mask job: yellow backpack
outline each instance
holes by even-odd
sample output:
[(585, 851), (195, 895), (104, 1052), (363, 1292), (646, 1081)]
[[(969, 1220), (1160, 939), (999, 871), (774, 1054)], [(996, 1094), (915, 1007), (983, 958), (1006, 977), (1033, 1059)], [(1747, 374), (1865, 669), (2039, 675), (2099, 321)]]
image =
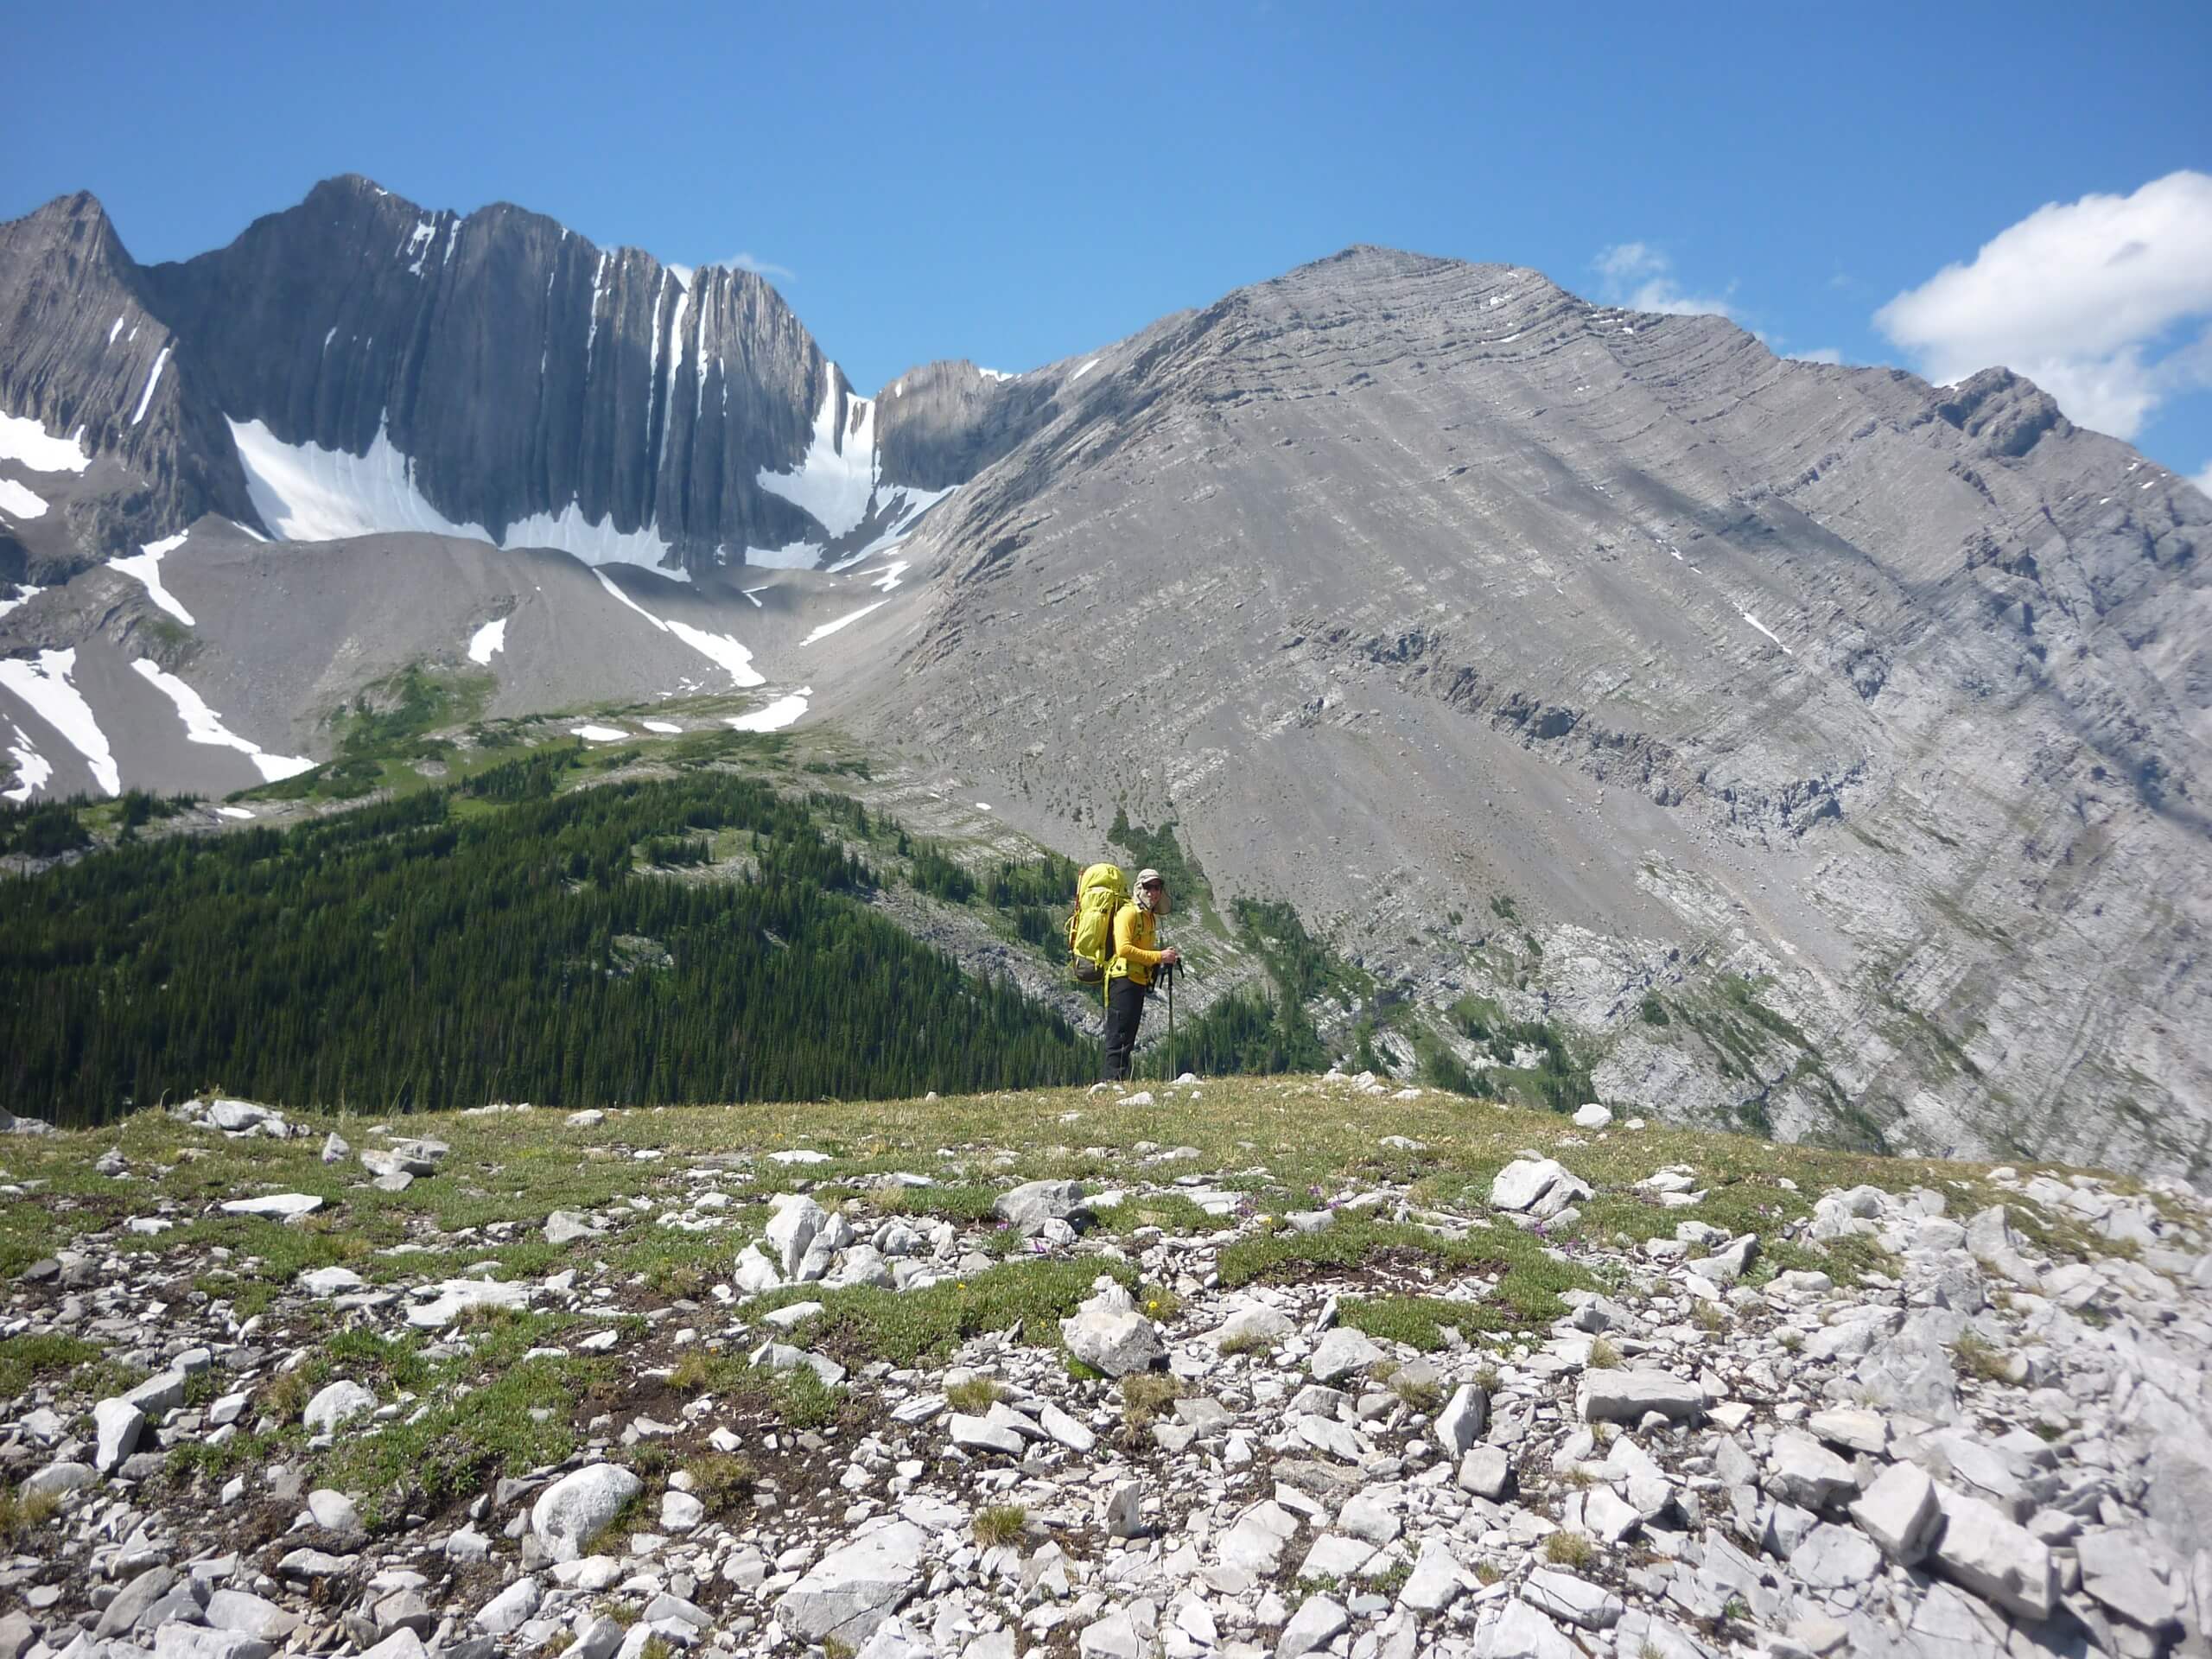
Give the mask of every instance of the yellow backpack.
[(1121, 906), (1132, 901), (1131, 890), (1121, 868), (1113, 863), (1098, 863), (1084, 868), (1078, 880), (1076, 905), (1065, 924), (1070, 952), (1070, 969), (1075, 979), (1084, 984), (1102, 982), (1114, 954), (1113, 923)]

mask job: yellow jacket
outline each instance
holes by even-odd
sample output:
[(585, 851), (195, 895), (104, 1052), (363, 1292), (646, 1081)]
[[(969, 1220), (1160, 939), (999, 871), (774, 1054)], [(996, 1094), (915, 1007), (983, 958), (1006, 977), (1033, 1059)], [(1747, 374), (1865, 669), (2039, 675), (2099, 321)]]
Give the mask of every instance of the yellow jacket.
[(1150, 986), (1154, 970), (1163, 953), (1157, 948), (1156, 918), (1152, 911), (1135, 902), (1122, 906), (1116, 912), (1113, 923), (1114, 954), (1106, 971), (1109, 978), (1125, 976), (1141, 986)]

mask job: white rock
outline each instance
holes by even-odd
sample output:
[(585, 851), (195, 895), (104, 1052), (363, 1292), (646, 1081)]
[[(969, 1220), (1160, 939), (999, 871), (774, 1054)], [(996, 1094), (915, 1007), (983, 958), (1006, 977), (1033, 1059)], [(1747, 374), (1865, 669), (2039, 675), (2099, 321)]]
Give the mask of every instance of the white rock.
[(1509, 1456), (1500, 1446), (1479, 1446), (1471, 1448), (1461, 1459), (1455, 1479), (1461, 1489), (1492, 1502), (1503, 1497), (1512, 1478), (1512, 1465)]
[(311, 1399), (302, 1414), (302, 1423), (314, 1434), (327, 1434), (349, 1421), (373, 1412), (378, 1404), (375, 1395), (362, 1384), (348, 1380), (341, 1380), (327, 1384)]
[(1583, 1105), (1574, 1113), (1573, 1120), (1578, 1127), (1587, 1129), (1598, 1129), (1608, 1127), (1612, 1122), (1612, 1112), (1601, 1103), (1591, 1103)]
[(1308, 1365), (1314, 1380), (1328, 1383), (1351, 1372), (1362, 1372), (1383, 1357), (1383, 1351), (1363, 1333), (1348, 1326), (1339, 1326), (1326, 1332), (1318, 1344)]
[(1082, 1303), (1076, 1314), (1059, 1321), (1063, 1342), (1076, 1358), (1112, 1377), (1150, 1369), (1166, 1360), (1166, 1347), (1154, 1324), (1136, 1311), (1126, 1290), (1116, 1284)]
[(784, 1280), (796, 1280), (815, 1240), (828, 1220), (827, 1215), (811, 1198), (802, 1195), (784, 1204), (769, 1222), (765, 1233)]
[(1770, 1457), (1770, 1484), (1776, 1495), (1816, 1512), (1831, 1509), (1857, 1497), (1858, 1488), (1852, 1465), (1806, 1434), (1791, 1429), (1776, 1434)]
[(408, 1325), (423, 1329), (442, 1329), (469, 1310), (477, 1306), (514, 1309), (527, 1308), (535, 1292), (529, 1284), (474, 1280), (448, 1280), (435, 1287), (432, 1299), (409, 1307), (405, 1315)]
[(573, 1561), (582, 1555), (587, 1547), (642, 1489), (642, 1481), (628, 1469), (601, 1463), (573, 1472), (550, 1485), (538, 1498), (531, 1510), (531, 1528), (556, 1561)]
[(1899, 1462), (1886, 1468), (1849, 1509), (1852, 1517), (1890, 1558), (1903, 1567), (1912, 1567), (1924, 1557), (1943, 1521), (1932, 1480), (1916, 1465)]
[(1554, 1160), (1518, 1160), (1508, 1165), (1494, 1178), (1489, 1201), (1494, 1208), (1541, 1216), (1554, 1214), (1568, 1204), (1592, 1196), (1592, 1190)]
[(2057, 1596), (2056, 1567), (2046, 1545), (1986, 1503), (1955, 1492), (1939, 1484), (1935, 1490), (1944, 1522), (1928, 1561), (1934, 1570), (1962, 1587), (2030, 1620), (2039, 1621), (2049, 1617)]
[(325, 1299), (364, 1289), (366, 1285), (360, 1275), (350, 1269), (337, 1265), (308, 1270), (299, 1274), (295, 1281), (298, 1287), (313, 1296)]
[(295, 1220), (320, 1210), (325, 1202), (320, 1196), (297, 1193), (280, 1193), (224, 1202), (219, 1207), (225, 1213), (265, 1217), (286, 1221)]
[(493, 1637), (512, 1633), (537, 1614), (543, 1596), (537, 1579), (526, 1575), (508, 1586), (478, 1611), (473, 1621), (479, 1629)]
[(785, 1631), (804, 1641), (819, 1643), (832, 1636), (857, 1647), (918, 1586), (929, 1535), (916, 1524), (900, 1519), (843, 1545), (820, 1560), (775, 1602), (774, 1618)]
[(269, 1641), (244, 1632), (214, 1630), (170, 1620), (162, 1624), (155, 1634), (153, 1651), (157, 1659), (268, 1659), (274, 1650)]
[(125, 1399), (112, 1398), (98, 1402), (93, 1409), (96, 1446), (93, 1466), (99, 1473), (112, 1473), (133, 1451), (146, 1424), (145, 1414)]
[(354, 1503), (341, 1492), (325, 1488), (311, 1491), (308, 1499), (308, 1514), (315, 1524), (328, 1531), (345, 1536), (359, 1534), (365, 1530)]
[(1574, 1575), (1551, 1568), (1539, 1568), (1531, 1573), (1520, 1589), (1522, 1599), (1552, 1617), (1592, 1630), (1607, 1629), (1618, 1623), (1624, 1611), (1624, 1603), (1604, 1589)]
[(1488, 1395), (1478, 1383), (1470, 1382), (1460, 1385), (1437, 1416), (1434, 1432), (1440, 1445), (1452, 1457), (1463, 1456), (1485, 1430), (1488, 1409)]
[(207, 1624), (214, 1630), (240, 1632), (273, 1643), (281, 1642), (302, 1624), (300, 1618), (259, 1595), (226, 1587), (212, 1592), (203, 1613)]
[(1583, 1649), (1541, 1612), (1525, 1602), (1516, 1599), (1504, 1602), (1492, 1621), (1478, 1630), (1475, 1651), (1483, 1659), (1583, 1659)]
[(1700, 1383), (1662, 1372), (1610, 1369), (1585, 1371), (1578, 1390), (1577, 1414), (1585, 1421), (1638, 1422), (1648, 1412), (1657, 1412), (1674, 1421), (1693, 1421), (1705, 1410), (1705, 1394)]
[(2137, 1626), (2156, 1630), (2175, 1618), (2180, 1611), (2174, 1591), (2152, 1570), (2152, 1548), (2142, 1536), (2115, 1530), (2084, 1531), (2075, 1541), (2082, 1576), (2082, 1588), (2092, 1597)]
[(1402, 1605), (1426, 1616), (1440, 1612), (1465, 1591), (1467, 1580), (1459, 1563), (1442, 1540), (1433, 1535), (1423, 1540), (1416, 1562), (1398, 1598)]
[(683, 1534), (690, 1532), (702, 1523), (705, 1511), (702, 1501), (690, 1493), (672, 1490), (663, 1492), (658, 1526), (664, 1533)]
[(1276, 1659), (1301, 1659), (1305, 1655), (1326, 1647), (1333, 1638), (1350, 1626), (1350, 1614), (1343, 1605), (1325, 1595), (1308, 1596), (1285, 1626), (1275, 1649)]

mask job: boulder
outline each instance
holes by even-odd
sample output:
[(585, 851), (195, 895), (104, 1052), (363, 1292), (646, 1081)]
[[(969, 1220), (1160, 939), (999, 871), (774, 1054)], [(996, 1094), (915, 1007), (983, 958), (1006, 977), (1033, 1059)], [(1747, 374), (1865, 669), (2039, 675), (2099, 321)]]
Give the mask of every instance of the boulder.
[(322, 1209), (325, 1200), (318, 1196), (298, 1193), (278, 1193), (224, 1202), (219, 1207), (225, 1213), (289, 1221), (296, 1220)]
[(618, 1465), (598, 1464), (575, 1471), (551, 1484), (538, 1498), (531, 1510), (530, 1528), (556, 1561), (575, 1560), (644, 1486), (637, 1474)]
[(1656, 1412), (1676, 1421), (1694, 1421), (1703, 1414), (1707, 1400), (1700, 1383), (1656, 1371), (1610, 1369), (1585, 1371), (1577, 1395), (1577, 1414), (1586, 1422), (1608, 1421), (1635, 1424), (1648, 1413)]
[(1434, 1434), (1447, 1455), (1460, 1457), (1484, 1433), (1489, 1404), (1487, 1392), (1476, 1382), (1460, 1384), (1437, 1416)]
[(2131, 1624), (2155, 1632), (2176, 1619), (2180, 1611), (2174, 1591), (2152, 1570), (2152, 1562), (2158, 1552), (2145, 1537), (2120, 1531), (2101, 1529), (2084, 1532), (2074, 1541), (2082, 1571), (2082, 1589), (2091, 1597)]
[(556, 1247), (565, 1246), (581, 1240), (602, 1236), (604, 1231), (591, 1222), (588, 1217), (576, 1212), (556, 1210), (549, 1214), (543, 1225), (543, 1236), (549, 1243)]
[(1325, 1594), (1309, 1595), (1286, 1624), (1275, 1647), (1276, 1659), (1303, 1659), (1303, 1656), (1325, 1648), (1350, 1625), (1350, 1614), (1344, 1605)]
[(784, 1630), (802, 1642), (823, 1643), (831, 1637), (856, 1648), (918, 1586), (929, 1535), (913, 1522), (899, 1519), (858, 1538), (826, 1554), (775, 1602), (774, 1618)]
[(1325, 1333), (1310, 1360), (1311, 1375), (1319, 1382), (1331, 1382), (1351, 1373), (1362, 1372), (1383, 1357), (1383, 1351), (1363, 1332), (1347, 1326), (1338, 1326)]
[(483, 1280), (448, 1280), (435, 1286), (424, 1287), (431, 1293), (429, 1299), (409, 1307), (405, 1315), (408, 1325), (421, 1329), (442, 1329), (474, 1307), (526, 1308), (535, 1295), (531, 1285)]
[(327, 1384), (311, 1399), (302, 1414), (302, 1423), (312, 1434), (331, 1433), (348, 1421), (372, 1413), (378, 1404), (375, 1395), (365, 1386), (349, 1380), (341, 1380)]
[(1928, 1562), (1933, 1570), (1961, 1587), (2032, 1623), (2049, 1618), (2057, 1597), (2056, 1569), (2047, 1546), (1992, 1505), (1937, 1484), (1935, 1491), (1943, 1523)]
[(92, 1412), (95, 1431), (94, 1469), (103, 1474), (112, 1473), (133, 1451), (146, 1424), (145, 1414), (125, 1399), (111, 1398), (97, 1402)]
[(993, 1205), (993, 1214), (1027, 1234), (1036, 1231), (1046, 1220), (1071, 1221), (1084, 1212), (1081, 1184), (1073, 1180), (1037, 1180), (1022, 1184), (997, 1197)]
[(800, 1278), (800, 1268), (829, 1219), (826, 1212), (810, 1198), (801, 1195), (785, 1203), (772, 1217), (766, 1230), (766, 1239), (783, 1278), (787, 1281)]
[(1852, 1518), (1890, 1558), (1902, 1567), (1911, 1567), (1923, 1558), (1943, 1522), (1933, 1481), (1916, 1465), (1899, 1462), (1886, 1468), (1848, 1509)]
[(1599, 1103), (1588, 1103), (1580, 1107), (1574, 1114), (1573, 1120), (1579, 1128), (1588, 1129), (1601, 1129), (1610, 1126), (1613, 1120), (1613, 1115), (1610, 1109)]
[(1059, 1321), (1063, 1342), (1074, 1357), (1110, 1376), (1120, 1376), (1150, 1369), (1166, 1362), (1166, 1348), (1156, 1326), (1136, 1310), (1128, 1293), (1118, 1284), (1110, 1284), (1080, 1306), (1076, 1314)]
[(480, 1609), (473, 1620), (478, 1629), (493, 1637), (511, 1633), (536, 1615), (542, 1600), (543, 1591), (536, 1577), (525, 1576), (509, 1585)]
[(1776, 1435), (1770, 1458), (1769, 1486), (1777, 1496), (1819, 1513), (1839, 1506), (1857, 1495), (1858, 1487), (1853, 1466), (1807, 1434), (1794, 1431), (1784, 1431)]
[(301, 1625), (301, 1618), (261, 1596), (237, 1589), (223, 1588), (211, 1593), (203, 1611), (207, 1624), (214, 1630), (242, 1632), (273, 1643), (280, 1643)]
[(275, 1649), (269, 1641), (246, 1633), (211, 1629), (173, 1619), (162, 1624), (156, 1632), (153, 1650), (156, 1659), (269, 1659)]
[(1571, 1204), (1593, 1196), (1591, 1188), (1553, 1159), (1523, 1160), (1510, 1163), (1494, 1178), (1489, 1200), (1494, 1208), (1547, 1218), (1556, 1214)]

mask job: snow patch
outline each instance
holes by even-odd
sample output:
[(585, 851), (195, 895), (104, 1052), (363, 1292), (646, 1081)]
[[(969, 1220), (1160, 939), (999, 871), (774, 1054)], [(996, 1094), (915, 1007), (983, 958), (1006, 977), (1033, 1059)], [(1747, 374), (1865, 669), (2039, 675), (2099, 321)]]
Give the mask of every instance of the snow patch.
[(902, 575), (909, 568), (909, 562), (902, 559), (890, 561), (881, 573), (870, 580), (869, 585), (888, 593), (899, 588)]
[(1079, 380), (1098, 365), (1101, 359), (1095, 357), (1087, 360), (1075, 370), (1069, 377), (1068, 384), (1071, 385)]
[(825, 365), (823, 400), (815, 421), (809, 450), (794, 470), (785, 474), (761, 469), (756, 479), (758, 486), (791, 502), (819, 523), (831, 540), (849, 534), (863, 522), (877, 484), (874, 401), (853, 397), (842, 431), (837, 416), (838, 379), (834, 365)]
[(110, 567), (143, 583), (154, 603), (188, 626), (196, 626), (195, 619), (162, 583), (158, 569), (163, 556), (185, 543), (188, 532), (183, 532), (143, 545), (139, 555), (112, 559)]
[(130, 423), (134, 427), (140, 423), (147, 412), (171, 350), (171, 346), (164, 346), (157, 355)]
[(23, 732), (10, 722), (16, 742), (7, 749), (15, 766), (17, 787), (4, 792), (4, 798), (21, 804), (28, 801), (31, 795), (48, 783), (53, 775), (52, 765), (41, 755)]
[(21, 520), (35, 518), (42, 516), (48, 511), (48, 502), (23, 485), (10, 480), (0, 479), (0, 513)]
[(743, 553), (746, 565), (772, 569), (814, 569), (823, 550), (821, 544), (798, 541), (780, 549), (762, 549), (747, 546)]
[(811, 693), (811, 686), (780, 698), (745, 715), (725, 717), (726, 722), (735, 730), (747, 732), (766, 732), (779, 729), (793, 723), (805, 713)]
[(27, 417), (16, 417), (0, 410), (0, 460), (16, 461), (31, 471), (83, 473), (90, 464), (91, 459), (79, 442), (82, 429), (67, 439), (50, 435), (38, 421)]
[(28, 603), (44, 589), (27, 584), (22, 584), (16, 597), (10, 599), (0, 599), (0, 618), (3, 618), (14, 610)]
[(248, 756), (266, 782), (278, 782), (313, 768), (317, 763), (308, 758), (268, 753), (257, 744), (228, 730), (222, 720), (188, 683), (148, 658), (141, 658), (131, 663), (132, 670), (168, 696), (176, 707), (190, 742), (234, 749)]
[(899, 485), (879, 494), (893, 515), (888, 528), (864, 546), (829, 567), (830, 574), (841, 573), (903, 543), (912, 532), (924, 515), (957, 488), (957, 485), (936, 491), (925, 491)]
[[(657, 568), (671, 549), (648, 524), (627, 532), (615, 529), (611, 517), (594, 521), (573, 500), (558, 514), (542, 512), (511, 523), (504, 538), (493, 537), (484, 525), (451, 521), (429, 503), (414, 480), (414, 461), (392, 444), (384, 420), (365, 455), (278, 440), (262, 421), (228, 422), (245, 470), (251, 499), (266, 524), (283, 540), (324, 542), (378, 533), (414, 531), (482, 541), (505, 548), (552, 548), (568, 552), (590, 564), (636, 563)], [(688, 581), (688, 572), (664, 570), (673, 579)]]
[(1014, 374), (989, 368), (979, 367), (977, 372), (981, 377), (994, 382), (1006, 382), (1018, 377)]
[(887, 600), (875, 601), (855, 611), (817, 627), (801, 643), (802, 647), (809, 646), (857, 621), (887, 603)]
[(0, 684), (21, 698), (85, 758), (99, 786), (111, 796), (120, 795), (119, 774), (107, 739), (100, 729), (90, 707), (72, 682), (77, 652), (73, 649), (41, 651), (35, 659), (16, 658), (0, 659)]
[(680, 734), (687, 728), (677, 723), (645, 718), (639, 722), (647, 730), (660, 734)]
[(743, 596), (754, 605), (757, 610), (765, 608), (757, 595), (761, 593), (766, 591), (766, 585), (762, 587), (741, 590)]
[(595, 742), (605, 742), (622, 741), (629, 737), (630, 734), (623, 730), (591, 724), (572, 728), (572, 734)]
[(473, 633), (467, 649), (468, 658), (480, 664), (489, 665), (493, 655), (504, 650), (504, 637), (508, 619), (504, 617), (484, 625)]
[(123, 314), (119, 314), (111, 327), (106, 343), (111, 346), (122, 329), (125, 318)]
[(436, 233), (435, 219), (424, 219), (418, 223), (398, 252), (397, 257), (406, 259), (411, 252), (415, 257), (409, 267), (410, 273), (419, 277), (423, 276), (424, 260)]
[(251, 810), (244, 807), (224, 805), (214, 809), (219, 816), (233, 820), (251, 820), (256, 815)]
[(1784, 643), (1755, 615), (1746, 611), (1739, 610), (1739, 614), (1749, 625), (1769, 639), (1783, 651), (1784, 654), (1794, 655), (1790, 648)]
[(765, 677), (750, 666), (751, 651), (733, 637), (712, 633), (683, 622), (659, 618), (644, 608), (601, 572), (594, 572), (601, 586), (611, 594), (645, 620), (656, 629), (670, 634), (722, 667), (741, 688), (765, 683)]

